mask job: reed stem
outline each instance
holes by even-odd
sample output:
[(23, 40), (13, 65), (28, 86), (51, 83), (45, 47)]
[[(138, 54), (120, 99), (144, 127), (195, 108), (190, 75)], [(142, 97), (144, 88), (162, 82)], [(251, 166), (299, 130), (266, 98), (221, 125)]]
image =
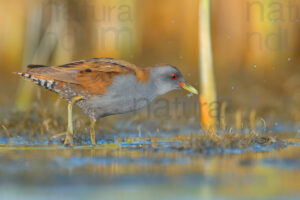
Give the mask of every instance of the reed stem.
[[(211, 105), (215, 105), (217, 97), (216, 93), (214, 76), (213, 63), (213, 56), (211, 38), (211, 4), (210, 0), (200, 0), (199, 3), (199, 75), (200, 95), (200, 109), (202, 125), (204, 129), (216, 128), (216, 119), (217, 115), (212, 116), (210, 110), (213, 109)], [(202, 106), (204, 105), (206, 108), (208, 104), (209, 109), (203, 109)]]

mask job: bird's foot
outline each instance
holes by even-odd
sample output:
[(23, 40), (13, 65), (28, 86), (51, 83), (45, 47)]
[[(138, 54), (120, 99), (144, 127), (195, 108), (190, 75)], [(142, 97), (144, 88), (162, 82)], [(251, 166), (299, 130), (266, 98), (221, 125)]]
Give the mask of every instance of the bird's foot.
[(69, 143), (70, 146), (74, 146), (73, 139), (73, 134), (71, 134), (67, 132), (64, 143), (64, 145), (68, 145)]
[(52, 139), (56, 139), (60, 137), (65, 136), (64, 145), (68, 146), (66, 145), (70, 144), (68, 145), (72, 146), (74, 145), (73, 138), (73, 134), (67, 131), (66, 132), (60, 133), (53, 136), (52, 135)]
[(56, 139), (62, 136), (65, 136), (66, 134), (66, 132), (62, 132), (64, 133), (60, 133), (55, 135), (50, 138), (52, 139)]

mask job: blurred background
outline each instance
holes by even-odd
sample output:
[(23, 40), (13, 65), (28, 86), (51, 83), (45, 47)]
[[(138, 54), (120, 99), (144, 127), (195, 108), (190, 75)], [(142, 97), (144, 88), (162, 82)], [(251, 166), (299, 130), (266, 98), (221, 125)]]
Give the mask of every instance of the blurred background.
[[(198, 23), (199, 19), (198, 8), (198, 1), (164, 0), (158, 3), (152, 0), (137, 1), (133, 0), (78, 0), (74, 1), (60, 0), (13, 0), (0, 2), (0, 69), (1, 111), (15, 109), (20, 111), (29, 109), (38, 98), (51, 105), (58, 98), (11, 73), (25, 70), (28, 64), (58, 65), (72, 61), (97, 57), (112, 57), (126, 60), (139, 66), (144, 67), (160, 63), (169, 63), (178, 67), (183, 73), (188, 81), (198, 87), (199, 38)], [(227, 102), (226, 112), (230, 114), (239, 110), (246, 119), (251, 110), (255, 110), (257, 116), (275, 121), (299, 122), (300, 96), (300, 72), (299, 68), (300, 60), (300, 2), (296, 0), (228, 0), (224, 1), (212, 0), (212, 43), (215, 80), (217, 91), (218, 103)], [(196, 97), (186, 98), (182, 92), (170, 94), (197, 102)], [(197, 118), (197, 112), (192, 114), (191, 118)]]

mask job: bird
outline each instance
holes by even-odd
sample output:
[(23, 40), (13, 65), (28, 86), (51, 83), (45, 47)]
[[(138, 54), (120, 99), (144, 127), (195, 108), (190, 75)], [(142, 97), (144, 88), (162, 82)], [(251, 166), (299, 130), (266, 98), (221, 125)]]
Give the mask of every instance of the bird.
[(91, 123), (89, 132), (92, 147), (96, 145), (95, 136), (95, 123), (100, 119), (107, 116), (126, 113), (136, 111), (145, 107), (153, 101), (156, 97), (177, 89), (184, 89), (194, 94), (198, 94), (198, 92), (194, 87), (187, 83), (179, 69), (174, 66), (167, 64), (158, 64), (153, 66), (142, 68), (123, 60), (112, 58), (94, 58), (67, 63), (67, 64), (52, 66), (32, 64), (28, 65), (26, 71), (17, 73), (18, 75), (30, 80), (37, 85), (56, 93), (64, 99), (68, 101), (68, 116), (67, 131), (61, 135), (65, 135), (64, 145), (74, 146), (73, 137), (72, 108), (76, 104), (90, 119)]

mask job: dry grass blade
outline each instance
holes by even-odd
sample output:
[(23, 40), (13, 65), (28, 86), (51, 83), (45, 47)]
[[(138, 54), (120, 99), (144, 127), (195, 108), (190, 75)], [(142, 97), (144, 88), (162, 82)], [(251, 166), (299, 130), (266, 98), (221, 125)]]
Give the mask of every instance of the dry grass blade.
[(4, 130), (4, 131), (6, 134), (9, 139), (10, 137), (10, 133), (8, 129), (3, 125), (1, 125)]
[(226, 110), (227, 104), (226, 102), (222, 102), (221, 106), (220, 115), (220, 126), (222, 131), (225, 132), (226, 128)]

